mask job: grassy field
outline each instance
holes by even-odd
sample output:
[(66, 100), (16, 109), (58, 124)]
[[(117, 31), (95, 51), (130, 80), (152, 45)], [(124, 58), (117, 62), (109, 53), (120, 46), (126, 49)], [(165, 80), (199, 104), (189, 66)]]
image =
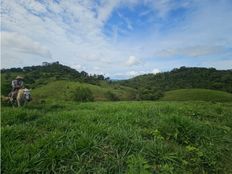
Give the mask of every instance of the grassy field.
[(206, 101), (223, 102), (232, 102), (232, 94), (230, 93), (225, 92), (216, 90), (202, 89), (180, 89), (178, 90), (174, 90), (166, 92), (163, 98), (161, 98), (161, 100), (166, 101)]
[(2, 173), (97, 173), (101, 174), (106, 173), (123, 173), (134, 174), (159, 173), (170, 174), (175, 173), (179, 174), (184, 173), (232, 173), (232, 129), (232, 103), (192, 102), (103, 102), (81, 103), (52, 103), (44, 105), (30, 105), (24, 108), (20, 108), (2, 107), (1, 114), (2, 165), (1, 167)]

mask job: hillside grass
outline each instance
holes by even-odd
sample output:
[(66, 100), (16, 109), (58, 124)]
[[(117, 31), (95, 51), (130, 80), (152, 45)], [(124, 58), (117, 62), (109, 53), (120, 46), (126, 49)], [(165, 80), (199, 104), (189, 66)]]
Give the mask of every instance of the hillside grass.
[(135, 90), (131, 88), (118, 85), (112, 85), (104, 83), (103, 83), (99, 85), (92, 85), (92, 84), (76, 82), (68, 81), (62, 80), (64, 81), (57, 81), (51, 82), (44, 86), (36, 88), (32, 90), (32, 96), (37, 100), (43, 99), (54, 100), (62, 100), (60, 101), (68, 100), (72, 100), (73, 95), (73, 91), (78, 87), (81, 87), (88, 88), (92, 91), (95, 101), (105, 101), (110, 99), (107, 99), (106, 93), (110, 91), (112, 93), (116, 96), (117, 96), (119, 100), (131, 100), (135, 98)]
[(161, 98), (161, 100), (166, 101), (204, 101), (221, 102), (232, 102), (232, 94), (230, 93), (225, 92), (216, 90), (202, 89), (180, 89), (178, 90), (174, 90), (165, 92), (164, 97)]
[(136, 174), (140, 173), (144, 174), (149, 173), (175, 173), (179, 174), (192, 173), (232, 173), (231, 167), (232, 149), (232, 103), (188, 102), (101, 102), (83, 103), (62, 102), (40, 105), (33, 105), (31, 104), (24, 108), (20, 108), (2, 107), (1, 114), (1, 138), (2, 142), (1, 163), (1, 167), (2, 173), (65, 173), (69, 174), (74, 173), (123, 173)]

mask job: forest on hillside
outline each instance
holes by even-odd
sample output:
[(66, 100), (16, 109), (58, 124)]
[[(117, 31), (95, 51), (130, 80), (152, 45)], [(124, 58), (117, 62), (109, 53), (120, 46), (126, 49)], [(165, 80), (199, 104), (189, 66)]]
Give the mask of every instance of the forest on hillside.
[(11, 88), (10, 84), (12, 80), (17, 76), (15, 75), (20, 75), (24, 77), (25, 86), (28, 88), (34, 88), (42, 86), (47, 84), (50, 82), (60, 80), (75, 81), (98, 85), (101, 81), (109, 81), (109, 78), (105, 77), (102, 75), (91, 75), (84, 71), (80, 72), (74, 69), (64, 65), (55, 62), (44, 66), (38, 65), (40, 66), (29, 66), (21, 68), (17, 68), (3, 69), (1, 71), (2, 76), (1, 77), (1, 83), (2, 81), (1, 88), (2, 94), (7, 95)]
[(158, 97), (162, 96), (164, 92), (177, 89), (199, 88), (206, 89), (211, 89), (224, 91), (232, 93), (232, 70), (217, 70), (214, 68), (210, 68), (188, 67), (182, 67), (173, 69), (169, 72), (164, 72), (156, 74), (147, 74), (138, 76), (128, 80), (119, 81), (117, 83), (137, 89), (142, 99), (155, 99)]

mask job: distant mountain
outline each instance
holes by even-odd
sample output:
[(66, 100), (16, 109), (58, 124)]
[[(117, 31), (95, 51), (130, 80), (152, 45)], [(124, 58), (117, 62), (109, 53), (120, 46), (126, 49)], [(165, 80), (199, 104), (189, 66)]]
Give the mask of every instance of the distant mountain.
[(174, 90), (176, 89), (195, 88), (211, 89), (224, 91), (232, 93), (232, 70), (217, 70), (213, 68), (208, 68), (186, 67), (182, 67), (171, 70), (173, 71), (155, 74), (151, 74), (141, 75), (128, 80), (118, 81), (116, 83), (137, 89), (139, 91), (138, 93), (142, 99), (155, 99), (162, 96), (165, 91)]

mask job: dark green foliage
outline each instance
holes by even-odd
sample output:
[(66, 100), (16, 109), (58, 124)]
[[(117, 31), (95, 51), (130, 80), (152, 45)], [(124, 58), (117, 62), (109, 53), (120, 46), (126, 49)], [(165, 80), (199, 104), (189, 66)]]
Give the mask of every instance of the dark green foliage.
[(65, 80), (83, 82), (93, 84), (100, 84), (102, 80), (103, 81), (108, 81), (109, 79), (104, 77), (103, 75), (90, 75), (86, 72), (83, 71), (81, 72), (76, 71), (76, 70), (64, 65), (59, 64), (55, 62), (55, 63), (50, 64), (45, 66), (32, 66), (28, 67), (20, 68), (2, 69), (1, 72), (2, 76), (1, 80), (3, 83), (3, 85), (1, 85), (2, 94), (6, 95), (6, 94), (9, 90), (11, 83), (12, 80), (18, 75), (20, 75), (24, 77), (25, 84), (30, 88), (34, 88), (45, 85), (50, 82), (56, 80)]
[(142, 88), (142, 89), (137, 90), (139, 91), (138, 95), (137, 100), (157, 100), (161, 98), (164, 94), (162, 93), (165, 93), (161, 90), (153, 89), (149, 88), (149, 89)]
[(1, 74), (1, 95), (3, 95), (7, 96), (11, 90), (11, 81), (16, 77), (10, 73), (5, 73), (4, 76)]
[(108, 91), (105, 93), (105, 97), (110, 101), (118, 101), (119, 99), (115, 94), (110, 91)]
[(151, 88), (157, 91), (166, 91), (178, 89), (189, 88), (197, 88), (212, 89), (224, 91), (232, 93), (232, 70), (217, 70), (213, 68), (192, 68), (182, 67), (178, 69), (174, 69), (169, 72), (160, 73), (156, 74), (149, 74), (138, 76), (134, 78), (127, 80), (115, 82), (120, 84), (132, 87), (142, 91), (142, 97), (147, 98), (153, 98), (146, 95), (153, 94), (153, 91), (150, 93)]
[(93, 93), (92, 92), (89, 88), (83, 87), (77, 87), (73, 92), (73, 97), (74, 101), (84, 102), (93, 101), (94, 101)]

